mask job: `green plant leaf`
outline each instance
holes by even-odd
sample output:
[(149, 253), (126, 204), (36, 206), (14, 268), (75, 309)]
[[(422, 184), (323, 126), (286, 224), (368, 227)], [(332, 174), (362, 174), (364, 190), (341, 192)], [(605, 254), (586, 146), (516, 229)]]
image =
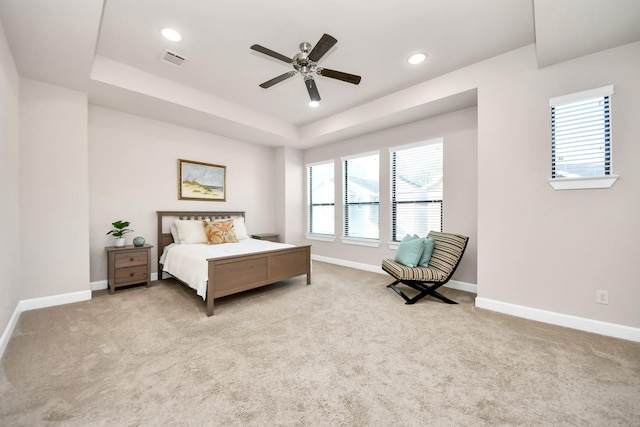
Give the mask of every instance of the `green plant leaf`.
[(134, 231), (134, 230), (126, 228), (130, 225), (130, 222), (121, 220), (119, 220), (114, 222), (113, 221), (112, 225), (114, 228), (106, 233), (107, 235), (112, 234), (114, 237), (119, 238), (123, 236), (125, 234)]

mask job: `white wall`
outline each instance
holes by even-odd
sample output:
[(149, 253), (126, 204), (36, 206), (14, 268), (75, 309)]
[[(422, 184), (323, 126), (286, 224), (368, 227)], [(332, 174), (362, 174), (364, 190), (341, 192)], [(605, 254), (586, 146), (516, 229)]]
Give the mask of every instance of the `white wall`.
[(477, 108), (470, 108), (352, 139), (310, 149), (305, 151), (304, 160), (305, 164), (334, 159), (335, 165), (335, 183), (342, 183), (342, 173), (341, 157), (378, 150), (380, 154), (380, 247), (376, 248), (350, 245), (341, 243), (343, 218), (342, 185), (336, 185), (335, 208), (336, 240), (332, 242), (309, 240), (308, 244), (313, 244), (313, 254), (379, 267), (383, 258), (393, 258), (396, 251), (389, 249), (387, 243), (391, 240), (389, 204), (390, 197), (389, 156), (389, 148), (440, 137), (444, 137), (444, 186), (443, 231), (453, 232), (469, 236), (470, 240), (463, 259), (454, 277), (458, 281), (475, 284), (477, 279), (476, 274), (477, 241), (476, 236), (477, 198), (476, 180), (477, 162)]
[[(640, 43), (635, 43), (537, 70), (534, 46), (529, 46), (474, 66), (467, 70), (478, 82), (478, 158), (478, 296), (486, 299), (640, 328), (640, 270), (636, 267), (640, 256), (640, 145), (638, 141), (640, 128)], [(613, 173), (621, 176), (611, 189), (602, 190), (553, 191), (546, 180), (550, 177), (550, 119), (549, 98), (610, 84), (616, 88), (611, 100)], [(596, 305), (596, 290), (609, 290), (609, 305)]]
[(20, 127), (19, 168), (20, 249), (22, 298), (36, 298), (83, 291), (88, 291), (89, 205), (88, 190), (87, 133), (87, 98), (86, 94), (26, 79), (20, 79)]
[(19, 199), (19, 77), (9, 49), (3, 28), (0, 23), (0, 198), (1, 202), (0, 215), (0, 223), (3, 227), (2, 235), (5, 244), (0, 245), (0, 317), (0, 331), (4, 330), (22, 295), (22, 288), (20, 282), (20, 249), (21, 245), (20, 232)]
[(280, 241), (292, 244), (306, 244), (304, 237), (304, 214), (305, 202), (299, 197), (304, 191), (304, 170), (301, 150), (285, 147), (275, 149), (274, 174), (276, 178), (275, 195), (275, 207), (276, 229)]
[[(274, 176), (274, 153), (272, 148), (260, 146), (100, 107), (91, 105), (89, 109), (89, 150), (91, 282), (107, 280), (107, 259), (104, 247), (113, 244), (113, 238), (105, 235), (114, 220), (122, 219), (130, 221), (134, 232), (126, 235), (128, 245), (136, 235), (143, 236), (149, 244), (156, 246), (156, 210), (194, 210), (245, 211), (249, 234), (275, 231), (274, 206), (275, 185)], [(178, 158), (226, 166), (226, 202), (178, 200)], [(152, 272), (157, 270), (157, 256), (155, 246), (152, 250)]]

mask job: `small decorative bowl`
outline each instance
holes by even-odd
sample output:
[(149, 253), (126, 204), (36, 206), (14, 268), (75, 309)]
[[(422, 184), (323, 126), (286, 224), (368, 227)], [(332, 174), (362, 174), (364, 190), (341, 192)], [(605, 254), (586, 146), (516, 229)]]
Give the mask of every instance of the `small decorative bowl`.
[(142, 247), (145, 243), (145, 239), (143, 237), (139, 236), (138, 236), (134, 238), (133, 241), (134, 246), (138, 247)]

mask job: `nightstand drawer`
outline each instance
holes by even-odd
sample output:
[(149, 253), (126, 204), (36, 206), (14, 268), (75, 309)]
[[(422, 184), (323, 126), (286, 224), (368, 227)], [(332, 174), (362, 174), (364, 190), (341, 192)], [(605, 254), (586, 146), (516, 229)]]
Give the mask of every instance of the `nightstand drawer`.
[(136, 267), (120, 268), (115, 270), (115, 283), (116, 285), (128, 282), (135, 283), (144, 282), (148, 281), (147, 276), (148, 269), (145, 261), (145, 265)]
[(117, 288), (131, 285), (145, 283), (148, 287), (150, 283), (151, 267), (150, 257), (152, 245), (146, 244), (140, 247), (131, 246), (117, 247), (105, 247), (108, 255), (108, 281), (109, 291), (112, 295)]
[(114, 258), (114, 267), (117, 269), (125, 267), (138, 266), (142, 265), (143, 266), (147, 266), (148, 257), (147, 253), (143, 251), (128, 252), (116, 254)]

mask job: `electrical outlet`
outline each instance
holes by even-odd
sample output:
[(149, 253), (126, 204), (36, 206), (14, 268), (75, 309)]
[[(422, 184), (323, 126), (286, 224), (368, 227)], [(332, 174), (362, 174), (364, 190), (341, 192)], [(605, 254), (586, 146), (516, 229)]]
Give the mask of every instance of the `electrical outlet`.
[(596, 302), (600, 304), (608, 304), (608, 291), (598, 290), (597, 289), (596, 296)]

